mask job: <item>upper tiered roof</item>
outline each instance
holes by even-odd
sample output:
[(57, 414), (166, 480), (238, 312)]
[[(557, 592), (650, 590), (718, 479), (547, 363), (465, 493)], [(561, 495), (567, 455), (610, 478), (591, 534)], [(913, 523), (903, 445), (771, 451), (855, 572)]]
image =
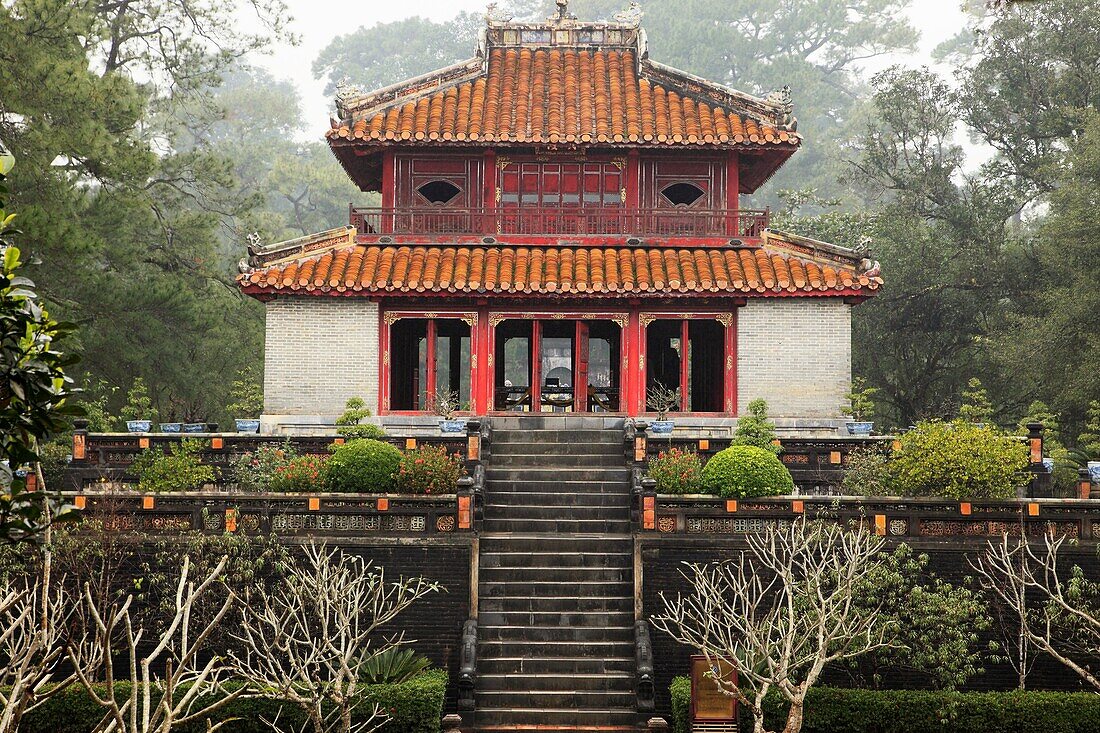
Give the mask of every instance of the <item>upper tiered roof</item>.
[(761, 183), (800, 145), (787, 89), (761, 99), (649, 60), (645, 34), (636, 17), (621, 14), (617, 22), (580, 22), (564, 12), (542, 24), (514, 23), (488, 15), (475, 58), (369, 94), (341, 86), (337, 99), (338, 120), (334, 120), (327, 138), (352, 177), (366, 189), (375, 181), (362, 148), (381, 148), (388, 145), (507, 146), (556, 145), (675, 148), (696, 147), (767, 150), (766, 162), (754, 177)]

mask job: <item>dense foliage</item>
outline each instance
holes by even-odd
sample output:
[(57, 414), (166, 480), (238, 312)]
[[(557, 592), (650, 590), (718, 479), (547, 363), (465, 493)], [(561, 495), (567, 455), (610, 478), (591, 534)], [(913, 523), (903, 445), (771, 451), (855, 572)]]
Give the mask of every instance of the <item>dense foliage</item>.
[[(1039, 692), (964, 693), (903, 690), (864, 690), (821, 687), (808, 692), (803, 731), (808, 733), (944, 733), (1020, 733), (1024, 732), (1073, 733), (1091, 729), (1100, 714), (1100, 696), (1085, 693)], [(685, 733), (689, 730), (690, 678), (677, 676), (670, 687), (673, 714), (672, 729), (674, 733)], [(777, 696), (769, 698), (768, 723), (773, 726), (784, 721), (785, 711)]]
[(994, 428), (957, 420), (952, 422), (934, 421), (924, 422), (902, 435), (888, 465), (889, 485), (897, 494), (907, 496), (935, 496), (959, 499), (1007, 498), (1015, 496), (1016, 489), (1028, 480), (1023, 472), (1029, 462), (1026, 446), (1015, 437), (1006, 435)]
[(314, 491), (322, 489), (327, 481), (327, 475), (328, 457), (317, 455), (303, 455), (291, 458), (275, 470), (274, 475), (270, 483), (270, 490), (277, 492), (291, 492)]
[(72, 330), (72, 326), (54, 321), (41, 302), (34, 282), (27, 277), (20, 251), (10, 240), (12, 220), (16, 217), (4, 210), (4, 177), (0, 174), (0, 543), (25, 540), (41, 531), (54, 515), (61, 515), (65, 511), (56, 498), (44, 492), (32, 492), (22, 468), (37, 472), (44, 444), (67, 428), (69, 417), (81, 413), (72, 400), (75, 394), (65, 370), (74, 364), (75, 358), (60, 351), (64, 339)]
[[(366, 720), (376, 703), (390, 717), (380, 729), (380, 733), (438, 733), (446, 693), (447, 675), (443, 670), (431, 670), (422, 673), (405, 682), (390, 684), (367, 685), (364, 702), (360, 712)], [(81, 687), (73, 686), (51, 699), (42, 707), (28, 714), (23, 720), (23, 730), (30, 733), (90, 733), (102, 717), (102, 710)], [(278, 719), (283, 730), (300, 730), (304, 721), (297, 707), (262, 698), (238, 698), (217, 711), (215, 723), (221, 720), (233, 720), (228, 728), (238, 733), (259, 733), (272, 730), (264, 720)], [(182, 733), (201, 733), (207, 730), (205, 721), (198, 722), (177, 728)], [(128, 694), (128, 685), (121, 684), (115, 694)], [(202, 698), (196, 707), (205, 704), (207, 698)]]
[(421, 445), (403, 452), (396, 474), (396, 482), (399, 490), (414, 494), (439, 494), (454, 493), (462, 470), (462, 461), (460, 456), (448, 452), (444, 445)]
[(280, 445), (261, 445), (253, 451), (242, 455), (233, 463), (231, 477), (236, 484), (238, 490), (245, 492), (261, 492), (273, 490), (273, 484), (279, 480), (279, 475), (289, 463), (299, 456), (291, 442), (287, 441)]
[(217, 477), (213, 467), (203, 464), (201, 455), (204, 445), (201, 440), (185, 439), (178, 443), (170, 446), (167, 451), (159, 447), (150, 448), (138, 456), (131, 465), (131, 470), (139, 479), (138, 490), (144, 493), (191, 491), (199, 490), (206, 484), (214, 481)]
[(402, 460), (402, 452), (397, 448), (387, 443), (372, 439), (354, 439), (342, 445), (336, 446), (328, 463), (327, 480), (329, 488), (335, 491), (380, 493), (389, 492), (396, 487), (396, 475)]
[(794, 491), (792, 475), (772, 451), (749, 445), (734, 445), (717, 453), (707, 462), (702, 471), (702, 487), (706, 492), (729, 498), (745, 498), (789, 494)]
[(656, 481), (656, 492), (666, 494), (688, 494), (698, 492), (701, 487), (703, 463), (695, 451), (672, 447), (667, 450), (659, 452), (657, 456), (650, 460), (647, 475)]

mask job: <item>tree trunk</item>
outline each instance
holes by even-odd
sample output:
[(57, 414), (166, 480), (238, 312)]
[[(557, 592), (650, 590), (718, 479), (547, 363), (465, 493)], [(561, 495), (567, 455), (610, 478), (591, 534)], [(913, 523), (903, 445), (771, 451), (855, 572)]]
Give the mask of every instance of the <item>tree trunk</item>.
[(786, 724), (782, 733), (800, 733), (803, 725), (804, 711), (804, 697), (800, 696), (792, 701)]

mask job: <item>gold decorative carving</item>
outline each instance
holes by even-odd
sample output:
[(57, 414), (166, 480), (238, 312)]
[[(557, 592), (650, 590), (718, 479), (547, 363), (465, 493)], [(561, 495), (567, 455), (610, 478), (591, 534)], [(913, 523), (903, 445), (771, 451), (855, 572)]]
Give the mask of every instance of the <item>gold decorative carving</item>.
[(624, 170), (627, 164), (627, 159), (624, 157), (619, 157), (615, 158), (611, 161), (620, 171)]
[(498, 168), (502, 170), (511, 164), (512, 161), (507, 157), (499, 156), (497, 159), (497, 164)]
[(490, 370), (493, 368), (494, 362), (494, 357), (492, 352), (491, 351), (488, 355), (488, 367)]
[(478, 321), (478, 315), (475, 311), (474, 313), (468, 313), (460, 315), (460, 320), (468, 324), (472, 328), (470, 329), (476, 328)]
[(423, 313), (423, 317), (429, 319), (433, 319), (437, 318), (438, 314), (434, 312)]
[(477, 354), (475, 353), (470, 356), (471, 369), (476, 370), (478, 366)]
[(657, 320), (656, 316), (651, 314), (646, 314), (642, 313), (644, 314), (640, 314), (639, 319), (641, 326), (644, 329), (651, 323), (655, 320)]
[(639, 354), (639, 368), (643, 373), (645, 369), (645, 354)]
[(494, 328), (507, 319), (503, 314), (497, 313), (493, 313), (489, 315), (489, 323), (490, 327)]
[(726, 371), (732, 371), (734, 366), (733, 356), (727, 353), (726, 360)]
[(625, 187), (620, 190), (620, 197), (621, 203), (625, 204), (627, 200), (627, 192), (625, 188)]
[(715, 319), (726, 328), (730, 328), (733, 322), (733, 313), (723, 313), (715, 315)]
[(383, 352), (383, 365), (388, 367), (390, 363), (390, 352), (388, 349)]
[(618, 324), (621, 329), (625, 329), (629, 322), (629, 314), (614, 314), (611, 319), (614, 322)]
[(497, 187), (495, 193), (495, 200), (497, 204), (501, 203), (502, 199), (502, 192), (500, 187)]
[(389, 312), (385, 314), (384, 319), (387, 325), (391, 326), (399, 320), (406, 316), (397, 313)]

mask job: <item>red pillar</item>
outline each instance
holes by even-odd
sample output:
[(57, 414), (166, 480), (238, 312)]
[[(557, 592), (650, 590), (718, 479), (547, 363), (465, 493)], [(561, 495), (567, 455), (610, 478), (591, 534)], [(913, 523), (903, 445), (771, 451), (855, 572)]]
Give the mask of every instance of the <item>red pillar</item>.
[(725, 207), (728, 213), (727, 233), (732, 237), (740, 236), (739, 201), (739, 154), (735, 151), (730, 151), (727, 159), (726, 182), (726, 196)]
[(627, 366), (624, 373), (625, 391), (623, 408), (628, 416), (635, 417), (644, 412), (645, 388), (644, 347), (644, 336), (641, 332), (639, 313), (637, 306), (632, 305), (629, 310), (628, 321), (626, 328), (626, 355)]
[(491, 348), (488, 308), (480, 307), (477, 312), (477, 319), (473, 337), (474, 343), (475, 363), (473, 369), (473, 397), (472, 401), (475, 414), (486, 415), (490, 408), (490, 393), (493, 368), (490, 362)]
[(738, 397), (737, 390), (737, 312), (733, 311), (729, 322), (725, 328), (725, 372), (724, 370), (726, 412), (734, 416), (737, 412)]
[(383, 210), (380, 219), (380, 233), (392, 233), (394, 228), (393, 215), (393, 209), (396, 205), (395, 178), (395, 156), (392, 150), (385, 150), (382, 157), (382, 176), (381, 205)]
[(495, 149), (487, 149), (484, 154), (483, 167), (483, 196), (482, 207), (486, 215), (483, 224), (483, 233), (492, 234), (496, 232), (495, 217), (497, 181), (497, 157)]

